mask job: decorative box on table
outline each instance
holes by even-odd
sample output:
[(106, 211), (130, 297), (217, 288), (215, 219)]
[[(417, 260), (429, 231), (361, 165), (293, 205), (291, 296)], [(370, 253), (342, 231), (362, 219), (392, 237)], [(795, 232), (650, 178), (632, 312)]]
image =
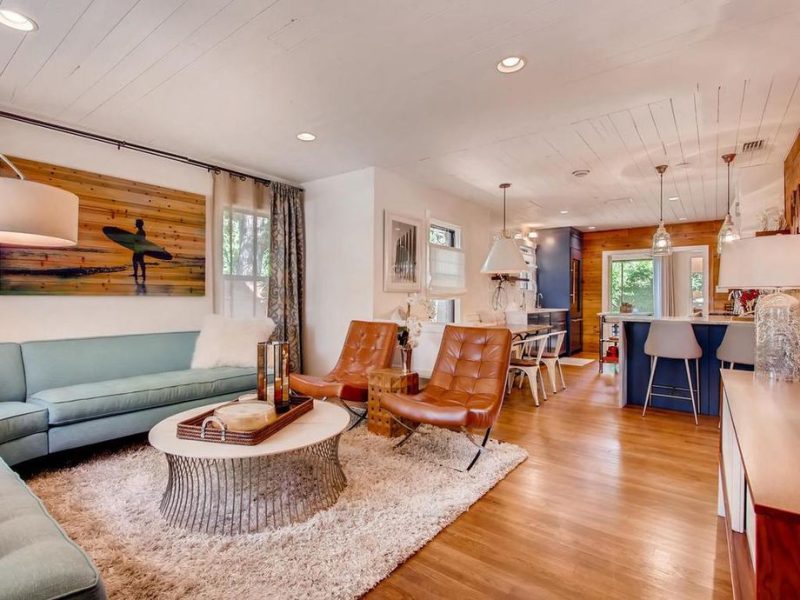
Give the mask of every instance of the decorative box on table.
[(368, 384), (369, 388), (368, 403), (368, 418), (367, 422), (368, 430), (372, 433), (386, 437), (396, 437), (404, 434), (404, 429), (392, 417), (391, 413), (380, 407), (381, 393), (397, 393), (414, 394), (419, 391), (419, 373), (392, 368), (374, 370), (368, 373)]

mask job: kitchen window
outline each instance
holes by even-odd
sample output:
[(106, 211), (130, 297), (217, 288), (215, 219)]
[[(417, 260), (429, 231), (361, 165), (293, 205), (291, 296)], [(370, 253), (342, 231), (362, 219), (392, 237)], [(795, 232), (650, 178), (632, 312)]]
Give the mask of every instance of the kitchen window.
[(685, 246), (674, 248), (670, 256), (653, 258), (647, 250), (603, 252), (603, 311), (612, 313), (627, 312), (665, 316), (688, 316), (701, 313), (707, 315), (709, 306), (709, 267), (707, 246)]
[(654, 262), (651, 257), (642, 256), (622, 255), (624, 256), (612, 256), (609, 261), (608, 282), (607, 310), (614, 313), (625, 312), (652, 314), (654, 310), (654, 283), (655, 279)]

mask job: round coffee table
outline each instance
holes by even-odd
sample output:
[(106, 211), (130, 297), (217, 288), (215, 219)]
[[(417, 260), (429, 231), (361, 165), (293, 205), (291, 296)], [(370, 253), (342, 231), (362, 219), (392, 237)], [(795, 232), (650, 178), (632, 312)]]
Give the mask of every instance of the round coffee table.
[(168, 481), (160, 506), (162, 514), (169, 524), (194, 531), (235, 534), (260, 531), (306, 520), (315, 513), (335, 504), (347, 483), (339, 461), (338, 450), (340, 435), (349, 425), (349, 415), (344, 409), (330, 403), (315, 401), (313, 409), (258, 445), (246, 446), (179, 439), (176, 434), (178, 422), (218, 405), (204, 406), (179, 413), (159, 422), (149, 433), (149, 444), (165, 454), (168, 465)]

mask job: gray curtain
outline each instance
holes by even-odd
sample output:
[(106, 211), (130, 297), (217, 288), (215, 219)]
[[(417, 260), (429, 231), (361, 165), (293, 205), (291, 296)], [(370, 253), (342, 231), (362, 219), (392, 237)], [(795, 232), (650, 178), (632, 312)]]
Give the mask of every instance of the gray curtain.
[(290, 351), (290, 369), (295, 372), (302, 372), (302, 320), (304, 296), (304, 271), (305, 249), (303, 190), (283, 183), (272, 182), (271, 221), (271, 240), (268, 315), (277, 324), (273, 340), (288, 340)]

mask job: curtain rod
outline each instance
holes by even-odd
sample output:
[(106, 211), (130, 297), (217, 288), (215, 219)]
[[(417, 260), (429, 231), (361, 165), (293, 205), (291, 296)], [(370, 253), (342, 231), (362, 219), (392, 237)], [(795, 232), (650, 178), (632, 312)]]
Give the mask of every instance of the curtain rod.
[(57, 124), (52, 123), (5, 111), (0, 111), (0, 117), (67, 134), (115, 146), (119, 149), (126, 149), (174, 161), (216, 172), (226, 172), (234, 176), (244, 179), (250, 179), (268, 186), (273, 182), (268, 179), (217, 165), (208, 163), (170, 152), (149, 147)]

